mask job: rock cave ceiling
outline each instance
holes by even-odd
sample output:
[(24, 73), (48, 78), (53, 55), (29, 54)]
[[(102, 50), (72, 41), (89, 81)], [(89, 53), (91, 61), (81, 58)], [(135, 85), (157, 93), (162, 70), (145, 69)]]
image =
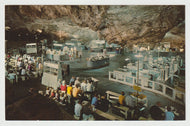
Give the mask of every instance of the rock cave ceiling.
[[(130, 45), (138, 43), (156, 43), (162, 41), (172, 41), (177, 46), (185, 43), (185, 6), (166, 5), (158, 6), (148, 5), (150, 6), (140, 5), (127, 5), (117, 6), (119, 5), (93, 6), (81, 5), (77, 6), (47, 5), (30, 5), (14, 6), (9, 5), (5, 7), (5, 13), (6, 39), (10, 39), (14, 40), (19, 36), (26, 40), (34, 38), (34, 35), (38, 33), (38, 40), (41, 39), (46, 38), (50, 40), (58, 40), (63, 42), (67, 40), (73, 39), (77, 39), (83, 42), (88, 42), (94, 39), (104, 39), (110, 43), (117, 43), (121, 45)], [(40, 30), (41, 34), (37, 32)]]

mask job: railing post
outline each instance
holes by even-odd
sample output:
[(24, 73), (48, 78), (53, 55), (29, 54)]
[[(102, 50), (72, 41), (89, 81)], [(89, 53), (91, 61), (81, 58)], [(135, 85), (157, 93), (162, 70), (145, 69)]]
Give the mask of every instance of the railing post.
[(175, 98), (176, 94), (176, 90), (174, 89), (172, 89), (173, 91), (172, 97), (174, 101), (176, 97)]
[(111, 72), (109, 70), (109, 81), (111, 77)]
[(153, 80), (152, 85), (152, 90), (155, 90), (155, 82)]
[(166, 87), (167, 86), (163, 85), (163, 94), (166, 95)]
[(118, 74), (116, 72), (115, 77), (116, 75), (116, 80), (118, 80)]
[(133, 85), (135, 85), (135, 78), (133, 76)]
[(126, 82), (126, 73), (124, 76), (124, 82)]

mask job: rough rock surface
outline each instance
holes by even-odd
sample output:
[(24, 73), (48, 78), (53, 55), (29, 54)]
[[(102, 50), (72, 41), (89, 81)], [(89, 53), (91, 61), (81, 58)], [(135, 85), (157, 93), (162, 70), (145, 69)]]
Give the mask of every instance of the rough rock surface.
[[(19, 33), (22, 31), (18, 29), (25, 29), (30, 33), (37, 31), (39, 29), (43, 29), (43, 34), (47, 36), (52, 35), (52, 39), (65, 40), (75, 38), (82, 41), (87, 42), (93, 39), (104, 39), (111, 43), (118, 43), (122, 45), (130, 45), (136, 43), (149, 43), (160, 42), (165, 36), (167, 32), (179, 36), (179, 41), (184, 43), (185, 25), (178, 25), (181, 24), (185, 24), (185, 11), (184, 6), (173, 6), (169, 5), (165, 6), (147, 6), (143, 5), (139, 6), (136, 5), (132, 6), (82, 6), (48, 6), (38, 5), (33, 6), (32, 5), (28, 6), (6, 6), (5, 15), (6, 17), (5, 24), (11, 28), (8, 33), (12, 31), (15, 33)], [(177, 32), (180, 31), (180, 34)]]

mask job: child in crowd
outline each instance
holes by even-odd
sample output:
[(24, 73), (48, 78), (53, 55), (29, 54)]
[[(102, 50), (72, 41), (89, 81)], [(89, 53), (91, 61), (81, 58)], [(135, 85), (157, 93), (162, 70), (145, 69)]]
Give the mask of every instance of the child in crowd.
[(55, 96), (53, 99), (57, 101), (61, 100), (60, 99), (60, 95), (58, 90), (56, 90), (55, 92), (54, 90)]
[(119, 97), (119, 101), (118, 99), (119, 105), (124, 105), (124, 101), (125, 97), (124, 95), (126, 94), (122, 91), (120, 96)]
[(50, 96), (50, 91), (51, 91), (49, 87), (47, 87), (46, 90), (45, 96), (49, 96), (48, 97)]
[(60, 96), (60, 103), (64, 105), (66, 105), (68, 102), (67, 94), (61, 93)]
[(56, 97), (55, 96), (54, 90), (52, 89), (51, 88), (51, 93), (49, 97), (52, 98)]

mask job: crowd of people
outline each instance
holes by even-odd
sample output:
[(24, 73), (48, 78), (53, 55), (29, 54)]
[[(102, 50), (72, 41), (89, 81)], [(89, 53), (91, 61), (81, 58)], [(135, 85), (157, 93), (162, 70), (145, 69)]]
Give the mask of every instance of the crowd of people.
[[(80, 81), (78, 76), (75, 80), (75, 76), (70, 79), (68, 86), (65, 81), (64, 79), (63, 81), (59, 80), (58, 83), (60, 83), (60, 87), (59, 87), (55, 90), (49, 87), (48, 86), (44, 95), (55, 100), (61, 104), (66, 106), (73, 106), (74, 118), (78, 120), (95, 120), (95, 116), (94, 116), (96, 109), (98, 109), (104, 112), (108, 112), (113, 103), (111, 103), (108, 99), (107, 101), (107, 96), (106, 94), (101, 96), (96, 92), (93, 90), (88, 90), (94, 88), (90, 86), (94, 85), (93, 84), (92, 80), (88, 79), (84, 79), (82, 83)], [(131, 93), (128, 93), (126, 96), (124, 92), (121, 92), (121, 95), (119, 96), (118, 101), (116, 104), (118, 106), (125, 106), (129, 108), (127, 112), (127, 117), (125, 117), (125, 119), (130, 120), (138, 120), (140, 116), (144, 116), (144, 117), (148, 118), (147, 114), (151, 116), (151, 119), (156, 120), (170, 120), (179, 119), (179, 114), (177, 118), (173, 111), (171, 106), (167, 106), (164, 110), (162, 109), (161, 108), (161, 103), (157, 101), (156, 105), (151, 106), (150, 108), (145, 111), (144, 111), (143, 107), (139, 107), (139, 105), (136, 105), (136, 101), (131, 97)]]
[[(57, 89), (54, 89), (50, 87), (48, 87), (43, 95), (48, 97), (58, 102), (63, 105), (68, 106), (73, 106), (74, 118), (80, 120), (93, 120), (95, 119), (94, 115), (94, 111), (97, 109), (101, 110), (106, 113), (109, 109), (109, 105), (111, 104), (107, 99), (106, 95), (101, 96), (96, 92), (95, 87), (91, 78), (85, 79), (81, 81), (79, 77), (74, 78), (76, 77), (73, 76), (68, 83), (64, 80), (59, 79), (57, 83), (59, 85)], [(9, 64), (11, 57), (9, 54), (6, 58), (5, 64), (6, 66), (6, 76), (8, 76), (11, 80), (15, 80), (13, 82), (14, 84), (16, 81), (16, 76), (24, 77), (25, 79), (29, 78), (32, 71), (37, 71), (40, 77), (41, 75), (42, 77), (43, 66), (40, 60), (39, 61), (36, 57), (32, 57), (26, 54), (22, 56), (20, 55), (15, 55), (15, 67), (13, 68), (10, 67)], [(179, 111), (181, 112), (177, 118), (173, 111), (171, 106), (167, 106), (163, 111), (161, 108), (161, 103), (157, 101), (156, 105), (152, 106), (148, 111), (148, 114), (150, 114), (152, 119), (157, 120), (172, 120), (179, 119), (183, 120), (184, 115), (183, 111)], [(131, 116), (131, 112), (136, 109), (137, 105), (136, 106), (136, 101), (131, 97), (131, 93), (128, 93), (126, 96), (124, 92), (121, 92), (121, 94), (119, 97), (117, 105), (119, 105), (129, 107), (129, 109), (127, 113), (128, 117), (125, 119), (135, 119)]]
[(62, 55), (63, 56), (64, 55), (69, 57), (69, 60), (74, 60), (74, 58), (81, 58), (82, 56), (82, 49), (77, 49), (77, 47), (73, 47), (69, 48), (66, 46), (61, 50), (57, 51), (52, 49), (47, 49), (46, 54), (48, 59), (53, 60), (54, 60), (54, 55), (58, 55), (61, 56)]
[[(141, 103), (141, 102), (137, 104), (136, 103), (132, 97), (132, 93), (130, 93), (127, 95), (122, 91), (120, 96), (119, 97), (118, 101), (118, 105), (121, 105), (129, 107), (129, 109), (127, 113), (127, 119), (133, 119), (138, 120), (140, 116), (145, 116), (143, 117), (150, 118), (148, 117), (150, 114), (151, 119), (156, 120), (183, 120), (184, 114), (183, 110), (176, 112), (175, 108), (171, 106), (167, 106), (163, 107), (161, 106), (161, 102), (156, 102), (156, 105), (151, 106), (150, 109), (145, 108), (144, 103)], [(132, 110), (133, 112), (133, 117), (132, 114)]]
[[(108, 112), (113, 103), (112, 103), (108, 100), (107, 99), (107, 95), (100, 96), (94, 89), (93, 82), (91, 79), (85, 79), (81, 82), (79, 77), (75, 78), (74, 75), (70, 80), (68, 85), (64, 79), (63, 81), (59, 80), (58, 82), (60, 86), (55, 90), (53, 88), (47, 87), (45, 94), (45, 96), (47, 96), (55, 100), (61, 104), (67, 106), (73, 106), (74, 118), (78, 120), (95, 120), (94, 114), (96, 110), (97, 109), (98, 109), (104, 112)], [(137, 105), (135, 100), (132, 97), (130, 92), (125, 95), (126, 94), (122, 91), (120, 97), (119, 95), (118, 100), (116, 104), (118, 106), (125, 106), (129, 108), (129, 110), (125, 113), (127, 113), (127, 117), (125, 117), (125, 119), (130, 120), (138, 120), (140, 116), (149, 117), (146, 115), (150, 115), (152, 120), (172, 120), (177, 119), (173, 111), (170, 106), (168, 106), (163, 110), (160, 108), (161, 106), (160, 102), (157, 102), (157, 104), (150, 107), (150, 109), (144, 108), (146, 107), (142, 105), (140, 108), (140, 104)]]
[(178, 113), (176, 113), (178, 115), (175, 115), (175, 113), (176, 111), (174, 107), (170, 106), (165, 106), (164, 108), (162, 107), (160, 102), (156, 102), (156, 104), (151, 107), (149, 111), (151, 116), (154, 120), (182, 120), (186, 119), (183, 117), (185, 117), (184, 115), (184, 111), (180, 110), (179, 109)]
[(74, 118), (80, 120), (93, 120), (95, 119), (94, 114), (94, 112), (97, 108), (105, 112), (108, 111), (109, 101), (107, 100), (105, 94), (104, 96), (100, 96), (95, 90), (95, 87), (91, 78), (85, 79), (81, 82), (79, 77), (76, 77), (76, 78), (73, 76), (68, 83), (64, 80), (59, 79), (58, 82), (59, 87), (56, 89), (50, 88), (52, 87), (47, 87), (45, 92), (44, 95), (50, 98), (67, 107), (71, 106), (75, 106), (73, 108), (74, 114)]
[[(23, 55), (19, 55), (19, 54), (11, 56), (10, 54), (6, 57), (5, 62), (5, 76), (8, 77), (11, 81), (12, 79), (14, 84), (16, 82), (16, 78), (23, 77), (24, 79), (28, 79), (32, 75), (32, 71), (36, 71), (40, 77), (41, 75), (42, 77), (43, 67), (43, 66), (41, 62), (41, 59), (40, 59), (36, 57), (25, 54)], [(14, 64), (13, 66), (11, 63), (11, 62)]]

